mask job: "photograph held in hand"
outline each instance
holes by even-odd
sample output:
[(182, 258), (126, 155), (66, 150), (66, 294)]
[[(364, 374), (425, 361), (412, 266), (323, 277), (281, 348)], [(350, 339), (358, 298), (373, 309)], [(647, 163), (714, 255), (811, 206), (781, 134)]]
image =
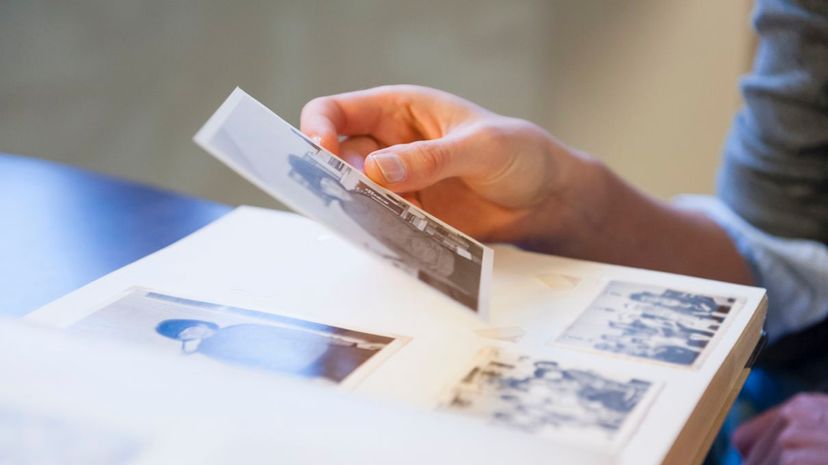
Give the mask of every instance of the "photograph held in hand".
[(492, 250), (467, 235), (440, 221), (401, 197), (376, 184), (360, 171), (322, 148), (240, 89), (236, 89), (194, 138), (199, 145), (253, 183), (298, 212), (325, 225), (359, 246), (367, 249), (408, 274), (485, 318), (488, 312), (488, 298), (493, 256)]

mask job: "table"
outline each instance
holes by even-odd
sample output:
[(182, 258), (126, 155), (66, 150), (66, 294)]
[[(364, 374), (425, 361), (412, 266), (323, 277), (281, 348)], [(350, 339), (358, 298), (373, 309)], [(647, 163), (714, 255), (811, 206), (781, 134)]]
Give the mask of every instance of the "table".
[(100, 174), (58, 163), (34, 158), (0, 153), (0, 316), (19, 317), (100, 277), (162, 248), (195, 231), (230, 211), (230, 206)]

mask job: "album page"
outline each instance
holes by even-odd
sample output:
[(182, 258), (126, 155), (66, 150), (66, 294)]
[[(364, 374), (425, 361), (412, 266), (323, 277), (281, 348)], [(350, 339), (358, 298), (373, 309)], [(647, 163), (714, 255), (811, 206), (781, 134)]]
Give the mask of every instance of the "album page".
[[(555, 448), (599, 452), (622, 464), (661, 464), (693, 417), (707, 388), (740, 350), (762, 327), (764, 290), (668, 274), (529, 253), (509, 246), (496, 246), (490, 319), (484, 320), (455, 299), (414, 279), (405, 271), (314, 222), (294, 214), (249, 207), (242, 207), (177, 243), (105, 277), (31, 314), (27, 319), (89, 340), (108, 340), (134, 346), (180, 363), (234, 368), (281, 379), (288, 378), (329, 391), (413, 408), (436, 415), (461, 418), (500, 431), (517, 433)], [(740, 372), (730, 368), (717, 383), (729, 387)]]
[(443, 463), (502, 465), (520, 457), (523, 463), (543, 463), (552, 455), (566, 463), (596, 465), (608, 464), (608, 457), (596, 451), (560, 447), (514, 431), (495, 429), (460, 416), (438, 414), (397, 403), (385, 402), (291, 377), (277, 377), (227, 364), (215, 366), (193, 357), (185, 363), (136, 345), (85, 337), (0, 318), (0, 367), (11, 382), (0, 383), (0, 459), (7, 464), (64, 463), (91, 465), (232, 465), (261, 462), (263, 456), (287, 464), (361, 463), (365, 465)]

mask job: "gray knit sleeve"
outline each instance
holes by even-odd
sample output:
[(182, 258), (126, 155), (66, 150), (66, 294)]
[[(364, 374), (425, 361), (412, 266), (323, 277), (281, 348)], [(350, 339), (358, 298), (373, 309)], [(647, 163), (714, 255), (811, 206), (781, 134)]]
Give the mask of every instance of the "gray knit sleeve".
[(806, 239), (828, 244), (828, 0), (758, 0), (753, 23), (761, 38), (753, 70), (741, 83), (745, 106), (736, 117), (725, 148), (724, 161), (718, 180), (718, 196), (727, 206), (752, 225), (775, 236)]

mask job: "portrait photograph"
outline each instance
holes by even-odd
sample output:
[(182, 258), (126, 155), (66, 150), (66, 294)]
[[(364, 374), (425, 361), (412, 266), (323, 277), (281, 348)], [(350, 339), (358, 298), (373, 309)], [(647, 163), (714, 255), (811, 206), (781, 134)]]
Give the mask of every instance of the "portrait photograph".
[(187, 359), (195, 358), (200, 360), (302, 378), (325, 384), (355, 383), (354, 375), (370, 363), (375, 365), (405, 342), (404, 338), (358, 331), (275, 314), (183, 298), (136, 288), (117, 300), (69, 327), (68, 331), (86, 336), (96, 336), (139, 344)]

